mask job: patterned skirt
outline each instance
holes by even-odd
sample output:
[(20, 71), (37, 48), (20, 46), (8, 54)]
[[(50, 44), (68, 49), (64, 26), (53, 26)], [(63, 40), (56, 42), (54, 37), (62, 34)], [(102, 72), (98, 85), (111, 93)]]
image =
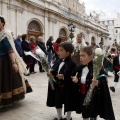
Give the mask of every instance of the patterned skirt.
[(16, 73), (13, 71), (12, 66), (10, 59), (8, 55), (4, 55), (6, 56), (0, 56), (0, 108), (12, 105), (13, 103), (23, 99), (25, 96), (25, 92), (23, 86), (21, 77), (19, 73), (18, 72)]

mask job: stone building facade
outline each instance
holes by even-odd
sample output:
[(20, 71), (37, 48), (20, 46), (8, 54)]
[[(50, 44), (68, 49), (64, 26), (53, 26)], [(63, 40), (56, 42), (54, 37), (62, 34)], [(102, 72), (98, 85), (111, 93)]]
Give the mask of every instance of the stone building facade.
[(99, 20), (100, 25), (106, 27), (107, 28), (109, 32), (109, 36), (108, 45), (112, 45), (114, 43), (120, 45), (120, 13), (117, 12), (117, 14), (115, 14), (111, 17), (112, 16), (108, 16), (103, 12), (101, 11), (99, 15), (100, 15)]
[[(67, 40), (69, 35), (68, 25), (69, 23), (73, 23), (76, 27), (74, 34), (75, 38), (80, 32), (82, 34), (86, 42), (87, 42), (91, 43), (91, 39), (92, 40), (96, 41), (97, 45), (101, 40), (101, 33), (104, 37), (102, 39), (104, 40), (104, 44), (107, 44), (108, 38), (108, 30), (104, 27), (101, 26), (96, 19), (91, 19), (91, 17), (86, 15), (85, 11), (85, 7), (84, 3), (79, 3), (79, 0), (0, 0), (0, 14), (5, 17), (6, 20), (9, 27), (14, 34), (15, 38), (18, 34), (22, 34), (27, 33), (30, 35), (33, 35), (37, 37), (42, 35), (45, 41), (50, 37), (48, 36), (53, 36), (55, 41), (60, 35), (64, 40)], [(76, 38), (72, 39), (75, 40)]]

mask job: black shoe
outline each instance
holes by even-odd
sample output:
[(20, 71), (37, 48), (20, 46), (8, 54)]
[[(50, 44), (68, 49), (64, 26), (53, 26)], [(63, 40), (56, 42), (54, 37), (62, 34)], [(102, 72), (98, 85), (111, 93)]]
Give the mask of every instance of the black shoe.
[(38, 72), (36, 72), (32, 72), (29, 74), (34, 74)]
[[(65, 118), (62, 120), (67, 120), (67, 118)], [(72, 120), (72, 119), (73, 118), (69, 119)]]
[(115, 88), (114, 87), (110, 87), (110, 90), (113, 92), (115, 92)]
[(96, 118), (90, 118), (90, 120), (96, 120)]
[(27, 76), (30, 76), (30, 73), (26, 74), (23, 75)]
[(40, 70), (40, 72), (46, 72), (44, 70)]
[[(59, 120), (58, 118), (54, 118), (54, 120)], [(60, 120), (63, 120), (62, 117)]]
[(42, 72), (46, 72), (43, 70), (39, 71)]

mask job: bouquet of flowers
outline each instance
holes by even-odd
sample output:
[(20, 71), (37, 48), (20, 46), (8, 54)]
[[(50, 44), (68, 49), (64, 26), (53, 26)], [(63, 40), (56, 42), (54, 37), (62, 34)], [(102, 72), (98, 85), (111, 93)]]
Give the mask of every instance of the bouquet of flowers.
[[(93, 58), (94, 56), (93, 61), (93, 79), (96, 80), (99, 78), (99, 73), (102, 66), (103, 54), (102, 49), (100, 48), (96, 48), (94, 52), (93, 53)], [(92, 97), (93, 91), (95, 87), (93, 84), (91, 84), (86, 96), (84, 100), (83, 105), (85, 106), (89, 105), (90, 102)]]
[(42, 67), (46, 73), (47, 72), (49, 75), (49, 81), (52, 89), (54, 90), (55, 88), (54, 87), (54, 83), (52, 83), (57, 81), (55, 80), (53, 75), (51, 74), (52, 70), (49, 65), (46, 59), (46, 56), (43, 51), (39, 48), (36, 50), (36, 55), (39, 60), (41, 63)]

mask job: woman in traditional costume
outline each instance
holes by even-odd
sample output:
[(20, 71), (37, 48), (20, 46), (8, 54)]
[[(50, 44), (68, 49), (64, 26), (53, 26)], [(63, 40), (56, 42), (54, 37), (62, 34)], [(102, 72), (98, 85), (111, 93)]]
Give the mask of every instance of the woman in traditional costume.
[[(13, 103), (21, 100), (24, 99), (26, 91), (27, 92), (28, 92), (26, 88), (25, 78), (24, 76), (24, 72), (25, 74), (27, 73), (26, 66), (22, 59), (21, 58), (18, 54), (15, 48), (14, 41), (12, 37), (11, 32), (4, 28), (5, 26), (5, 20), (1, 15), (0, 17), (0, 108), (1, 108), (12, 105)], [(27, 81), (27, 85), (30, 91), (31, 91), (30, 87)]]
[(78, 67), (80, 64), (80, 49), (85, 46), (87, 46), (84, 40), (85, 39), (83, 39), (81, 34), (78, 34), (77, 37), (76, 42), (73, 43), (74, 47), (74, 52), (72, 58), (73, 60), (76, 64)]
[(103, 62), (104, 68), (107, 74), (108, 74), (108, 71), (112, 72), (113, 70), (113, 60), (112, 55), (109, 51), (109, 46), (106, 48), (105, 55)]

